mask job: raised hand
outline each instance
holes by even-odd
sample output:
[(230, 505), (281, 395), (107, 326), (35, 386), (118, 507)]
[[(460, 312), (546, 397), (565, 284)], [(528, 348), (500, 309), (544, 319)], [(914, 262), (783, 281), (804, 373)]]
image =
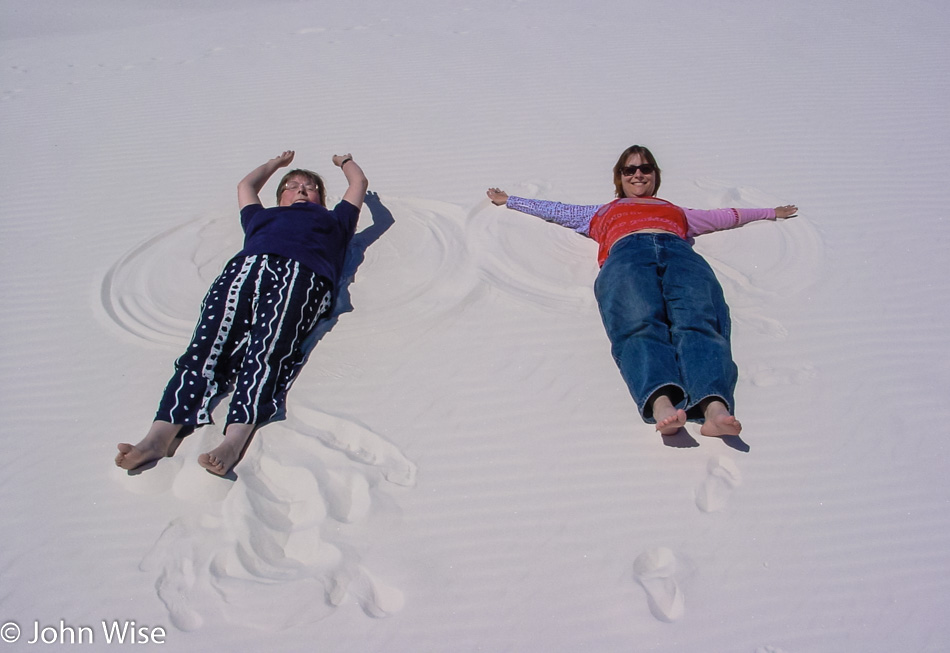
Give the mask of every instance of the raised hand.
[(295, 152), (291, 150), (287, 150), (257, 167), (245, 176), (238, 184), (238, 195), (239, 207), (242, 208), (248, 205), (261, 203), (259, 193), (269, 178), (280, 168), (288, 166), (294, 158)]
[(292, 150), (288, 150), (279, 155), (271, 160), (277, 168), (285, 167), (289, 165), (293, 160), (296, 152)]
[(339, 167), (342, 167), (343, 163), (349, 159), (353, 158), (352, 154), (348, 153), (343, 155), (334, 155), (332, 158), (333, 164)]

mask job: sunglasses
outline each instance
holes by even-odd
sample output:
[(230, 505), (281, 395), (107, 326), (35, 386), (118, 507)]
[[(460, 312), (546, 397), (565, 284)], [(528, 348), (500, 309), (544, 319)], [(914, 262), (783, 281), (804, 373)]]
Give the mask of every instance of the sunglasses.
[(620, 171), (623, 176), (632, 176), (639, 170), (644, 175), (648, 175), (654, 173), (656, 169), (654, 165), (650, 164), (642, 164), (640, 165), (632, 165), (623, 167)]

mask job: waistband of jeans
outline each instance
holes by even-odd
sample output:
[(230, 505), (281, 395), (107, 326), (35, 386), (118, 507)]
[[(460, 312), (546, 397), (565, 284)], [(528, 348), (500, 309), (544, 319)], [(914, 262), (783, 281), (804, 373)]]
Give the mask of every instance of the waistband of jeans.
[(659, 237), (663, 239), (669, 238), (684, 242), (688, 241), (677, 234), (670, 232), (632, 232), (617, 239), (611, 246), (611, 250), (622, 242), (633, 237)]

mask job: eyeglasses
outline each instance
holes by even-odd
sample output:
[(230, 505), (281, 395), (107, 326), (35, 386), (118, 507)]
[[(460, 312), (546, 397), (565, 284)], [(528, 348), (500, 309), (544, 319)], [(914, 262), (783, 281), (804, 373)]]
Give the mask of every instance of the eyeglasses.
[(302, 188), (306, 191), (311, 192), (316, 192), (319, 188), (314, 184), (303, 184), (295, 182), (290, 182), (285, 185), (283, 190), (286, 191), (287, 190), (296, 191)]
[(639, 165), (632, 165), (623, 167), (620, 171), (623, 176), (634, 176), (638, 170), (644, 175), (653, 174), (657, 168), (652, 164), (643, 164)]

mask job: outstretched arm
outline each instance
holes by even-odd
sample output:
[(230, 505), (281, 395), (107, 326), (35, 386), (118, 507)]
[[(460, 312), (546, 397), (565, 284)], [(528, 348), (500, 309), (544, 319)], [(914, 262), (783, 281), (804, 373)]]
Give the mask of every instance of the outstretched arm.
[(270, 177), (280, 168), (288, 166), (292, 161), (295, 155), (294, 151), (288, 150), (259, 166), (246, 175), (238, 184), (238, 192), (239, 208), (242, 209), (246, 206), (254, 204), (262, 204), (258, 194)]
[(487, 194), (494, 205), (502, 206), (535, 216), (561, 225), (570, 228), (583, 235), (589, 235), (589, 227), (591, 219), (601, 205), (574, 205), (551, 201), (529, 199), (512, 196), (497, 188), (489, 188)]
[(360, 166), (354, 161), (352, 155), (348, 153), (344, 155), (334, 155), (332, 159), (334, 164), (340, 167), (346, 178), (348, 183), (348, 187), (342, 199), (358, 208), (362, 207), (365, 195), (368, 188), (368, 181)]
[(763, 220), (785, 219), (794, 216), (797, 212), (797, 205), (785, 205), (770, 209), (763, 209), (740, 208), (705, 210), (693, 209), (682, 207), (687, 219), (688, 229), (687, 236), (691, 237), (722, 230), (735, 228), (754, 221)]

